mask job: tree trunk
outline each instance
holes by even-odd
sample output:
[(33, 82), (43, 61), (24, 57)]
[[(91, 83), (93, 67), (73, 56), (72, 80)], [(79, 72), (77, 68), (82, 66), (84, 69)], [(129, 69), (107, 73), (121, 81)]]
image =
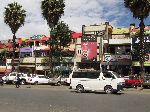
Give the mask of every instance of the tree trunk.
[(140, 78), (143, 79), (144, 79), (144, 73), (145, 71), (144, 66), (145, 56), (145, 52), (144, 47), (145, 49), (144, 43), (145, 45), (144, 40), (144, 30), (145, 26), (144, 23), (144, 19), (143, 18), (139, 19), (141, 20), (139, 25), (140, 27), (140, 38), (139, 36), (140, 40), (140, 70), (141, 74), (140, 72)]
[(49, 49), (50, 47), (49, 52), (49, 66), (51, 75), (53, 75), (53, 64), (52, 55), (53, 47), (52, 43), (53, 37), (52, 36), (54, 35), (51, 34), (52, 28), (50, 32), (50, 36), (49, 41), (50, 42), (49, 46), (50, 44)]
[(16, 70), (15, 69), (14, 63), (15, 55), (15, 43), (16, 45), (15, 41), (16, 37), (14, 33), (13, 38), (13, 51), (12, 55), (13, 53), (12, 60), (12, 71)]

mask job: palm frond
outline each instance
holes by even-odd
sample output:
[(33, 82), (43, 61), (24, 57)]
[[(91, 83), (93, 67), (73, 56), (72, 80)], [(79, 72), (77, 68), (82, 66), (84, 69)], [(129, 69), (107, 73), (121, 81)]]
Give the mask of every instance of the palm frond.
[(10, 27), (13, 34), (15, 34), (19, 28), (23, 25), (24, 25), (26, 14), (26, 12), (23, 8), (22, 10), (22, 6), (17, 4), (16, 2), (12, 3), (7, 5), (9, 6), (5, 7), (4, 17), (4, 21), (8, 26), (9, 24), (9, 28)]
[(53, 27), (57, 24), (59, 20), (64, 13), (64, 6), (65, 8), (64, 0), (45, 0), (41, 2), (42, 4), (41, 3), (42, 14), (44, 18), (45, 20), (46, 18), (47, 24), (50, 25), (48, 26), (52, 28)]
[(129, 10), (133, 13), (133, 17), (136, 18), (140, 19), (141, 18), (147, 18), (149, 16), (150, 8), (150, 0), (124, 0), (125, 7), (131, 9)]

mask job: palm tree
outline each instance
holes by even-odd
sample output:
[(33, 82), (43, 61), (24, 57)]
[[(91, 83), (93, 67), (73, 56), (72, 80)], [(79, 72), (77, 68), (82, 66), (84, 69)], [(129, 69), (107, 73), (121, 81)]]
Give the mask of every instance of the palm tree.
[(4, 21), (10, 28), (13, 34), (13, 50), (12, 65), (12, 71), (14, 70), (14, 66), (15, 50), (15, 43), (16, 35), (15, 35), (19, 28), (24, 25), (26, 14), (26, 12), (23, 8), (22, 10), (22, 6), (18, 4), (16, 3), (18, 2), (13, 2), (15, 3), (11, 3), (6, 6), (8, 7), (5, 7), (4, 17)]
[(52, 55), (53, 48), (53, 44), (56, 44), (52, 41), (54, 40), (54, 36), (52, 31), (57, 24), (59, 20), (64, 13), (64, 11), (65, 5), (64, 0), (44, 0), (41, 2), (41, 6), (42, 14), (44, 18), (47, 22), (48, 25), (50, 29), (50, 36), (49, 43), (50, 47), (49, 54), (49, 64), (51, 72), (53, 72)]
[(139, 46), (140, 44), (140, 52), (139, 54), (140, 58), (139, 62), (140, 60), (140, 67), (141, 75), (140, 73), (141, 78), (144, 78), (144, 60), (145, 62), (144, 58), (145, 52), (144, 37), (144, 30), (145, 26), (144, 23), (144, 19), (148, 17), (149, 16), (150, 8), (150, 0), (124, 0), (125, 7), (131, 9), (129, 10), (133, 13), (133, 17), (139, 19), (140, 21), (139, 28), (140, 26), (140, 31), (139, 36), (140, 42)]

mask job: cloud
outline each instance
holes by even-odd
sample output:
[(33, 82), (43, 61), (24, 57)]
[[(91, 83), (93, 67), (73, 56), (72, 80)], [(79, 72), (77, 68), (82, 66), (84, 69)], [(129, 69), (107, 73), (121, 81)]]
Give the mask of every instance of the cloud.
[[(122, 0), (65, 0), (65, 4), (66, 4), (64, 16), (62, 16), (61, 20), (68, 24), (71, 30), (74, 31), (81, 32), (82, 28), (82, 25), (87, 25), (103, 23), (108, 20), (112, 26), (115, 27), (129, 26), (129, 23), (132, 23), (136, 20), (132, 19), (132, 15), (125, 7), (124, 9), (124, 4)], [(2, 40), (10, 38), (12, 38), (12, 34), (10, 29), (4, 22), (3, 14), (4, 12), (4, 7), (6, 7), (8, 3), (12, 3), (14, 1), (18, 2), (27, 12), (27, 16), (25, 20), (26, 21), (24, 25), (18, 31), (16, 35), (18, 37), (30, 37), (36, 34), (36, 35), (40, 34), (49, 35), (49, 29), (46, 23), (41, 14), (41, 7), (40, 9), (41, 4), (41, 0), (1, 0), (0, 9), (0, 39)]]

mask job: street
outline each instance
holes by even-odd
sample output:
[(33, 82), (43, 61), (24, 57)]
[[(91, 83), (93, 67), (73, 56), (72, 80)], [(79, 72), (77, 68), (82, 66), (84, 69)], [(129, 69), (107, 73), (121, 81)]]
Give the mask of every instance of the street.
[(67, 88), (70, 88), (66, 86), (61, 86), (39, 85), (36, 86), (32, 85), (23, 85), (22, 84), (20, 88), (15, 88), (14, 85), (5, 85), (2, 87), (0, 87), (0, 112), (149, 112), (150, 110), (150, 105), (149, 107), (150, 99), (150, 90), (143, 91), (133, 90), (126, 90), (117, 95), (113, 94), (106, 94), (102, 92), (92, 93), (77, 93)]

